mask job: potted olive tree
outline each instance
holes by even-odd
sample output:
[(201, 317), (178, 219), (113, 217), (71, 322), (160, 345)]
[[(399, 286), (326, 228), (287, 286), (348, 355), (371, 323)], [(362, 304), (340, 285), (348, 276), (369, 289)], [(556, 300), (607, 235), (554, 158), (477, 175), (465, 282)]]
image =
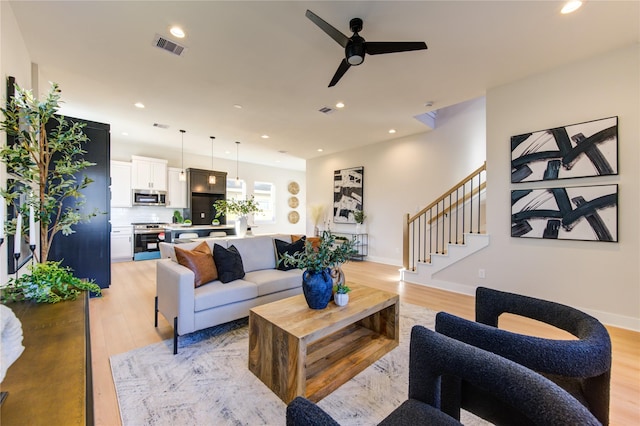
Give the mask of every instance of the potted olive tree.
[[(0, 149), (0, 159), (13, 179), (8, 180), (6, 189), (0, 189), (0, 194), (8, 207), (16, 209), (16, 218), (6, 223), (2, 216), (2, 224), (8, 233), (18, 237), (26, 235), (30, 227), (38, 226), (40, 238), (40, 251), (33, 256), (39, 262), (29, 266), (30, 272), (10, 281), (3, 291), (2, 300), (32, 299), (43, 302), (52, 302), (76, 298), (79, 290), (90, 290), (100, 294), (99, 286), (74, 278), (71, 270), (60, 266), (59, 262), (48, 262), (49, 251), (53, 240), (58, 234), (67, 235), (74, 233), (73, 226), (97, 215), (98, 211), (87, 214), (78, 214), (79, 208), (85, 203), (81, 191), (89, 186), (93, 181), (86, 176), (78, 180), (75, 174), (95, 164), (84, 160), (82, 145), (89, 140), (82, 130), (85, 125), (78, 123), (68, 123), (62, 116), (56, 115), (59, 108), (61, 90), (56, 83), (52, 83), (49, 91), (44, 100), (38, 101), (29, 90), (24, 90), (15, 84), (15, 94), (10, 100), (6, 109), (0, 108), (4, 117), (0, 127), (14, 141)], [(28, 192), (26, 202), (18, 205), (19, 196), (18, 185), (26, 187)], [(17, 220), (21, 217), (28, 217), (32, 220)]]
[[(329, 231), (323, 231), (320, 244), (317, 248), (313, 247), (310, 241), (306, 241), (304, 251), (294, 253), (293, 255), (286, 253), (278, 260), (286, 265), (291, 265), (305, 270), (303, 274), (303, 292), (308, 305), (313, 309), (324, 309), (327, 305), (331, 298), (334, 285), (332, 277), (332, 269), (337, 268), (355, 254), (355, 240), (349, 240), (336, 245), (335, 236)], [(344, 285), (344, 275), (340, 269), (341, 278)]]

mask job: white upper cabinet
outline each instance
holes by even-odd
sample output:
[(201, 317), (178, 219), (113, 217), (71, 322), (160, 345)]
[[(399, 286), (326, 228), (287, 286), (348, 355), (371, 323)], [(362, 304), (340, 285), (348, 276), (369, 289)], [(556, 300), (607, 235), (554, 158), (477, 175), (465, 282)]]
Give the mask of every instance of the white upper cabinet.
[(157, 159), (145, 157), (132, 156), (132, 172), (131, 183), (132, 189), (167, 191), (167, 160)]
[(187, 181), (179, 181), (179, 176), (182, 169), (178, 168), (168, 168), (168, 187), (166, 207), (176, 209), (183, 208), (187, 208)]
[(131, 177), (132, 173), (132, 164), (128, 162), (116, 161), (111, 161), (110, 163), (111, 189), (111, 207), (131, 207), (132, 205)]

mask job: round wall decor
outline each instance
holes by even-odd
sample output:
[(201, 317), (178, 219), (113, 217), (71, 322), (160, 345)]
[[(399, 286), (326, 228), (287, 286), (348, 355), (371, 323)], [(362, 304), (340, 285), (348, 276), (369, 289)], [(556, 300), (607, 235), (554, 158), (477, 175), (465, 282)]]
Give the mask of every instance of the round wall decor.
[(290, 211), (288, 215), (288, 219), (290, 223), (294, 224), (298, 222), (299, 220), (299, 213), (296, 211)]
[(288, 186), (288, 190), (291, 194), (295, 195), (299, 193), (300, 188), (298, 183), (294, 181), (291, 181)]
[(292, 196), (288, 199), (288, 203), (289, 207), (293, 208), (297, 208), (299, 204), (299, 201), (297, 197), (293, 196)]

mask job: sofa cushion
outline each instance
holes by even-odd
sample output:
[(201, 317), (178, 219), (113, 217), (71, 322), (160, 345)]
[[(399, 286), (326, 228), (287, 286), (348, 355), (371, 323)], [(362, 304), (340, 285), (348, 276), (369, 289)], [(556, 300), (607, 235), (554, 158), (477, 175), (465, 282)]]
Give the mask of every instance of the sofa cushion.
[(281, 260), (284, 254), (293, 255), (298, 252), (304, 252), (306, 240), (304, 236), (302, 238), (297, 240), (296, 242), (290, 243), (277, 239), (274, 240), (277, 256), (276, 262), (277, 264), (277, 269), (284, 271), (290, 270), (296, 268), (296, 266), (288, 264)]
[(258, 296), (262, 296), (302, 286), (302, 275), (303, 271), (299, 269), (294, 269), (287, 271), (283, 271), (275, 269), (266, 269), (257, 271), (249, 272), (245, 275), (244, 280), (256, 283)]
[(218, 278), (218, 274), (212, 254), (207, 243), (203, 242), (191, 250), (184, 249), (179, 247), (175, 247), (175, 256), (179, 264), (188, 268), (194, 272), (194, 286), (198, 287)]
[(321, 238), (319, 237), (306, 237), (303, 235), (295, 235), (295, 234), (290, 236), (293, 243), (303, 238), (306, 238), (306, 241), (310, 242), (312, 246), (312, 248), (317, 249), (319, 248), (321, 242)]
[(194, 311), (198, 312), (225, 305), (252, 299), (258, 297), (258, 292), (256, 284), (240, 279), (224, 284), (219, 281), (215, 281), (209, 285), (202, 286), (195, 289)]
[(245, 274), (242, 257), (234, 245), (232, 245), (227, 249), (216, 243), (214, 246), (213, 256), (218, 272), (219, 280), (223, 283), (228, 283), (235, 280), (243, 278)]
[(242, 257), (245, 272), (249, 272), (257, 270), (268, 269), (275, 269), (276, 265), (274, 244), (271, 236), (258, 236), (256, 237), (244, 238), (233, 240), (233, 244), (237, 249)]

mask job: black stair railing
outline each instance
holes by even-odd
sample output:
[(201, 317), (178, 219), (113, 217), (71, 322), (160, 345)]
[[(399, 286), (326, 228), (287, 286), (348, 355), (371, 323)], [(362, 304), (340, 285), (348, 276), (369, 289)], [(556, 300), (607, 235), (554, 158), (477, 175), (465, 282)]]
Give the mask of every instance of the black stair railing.
[(486, 180), (486, 162), (433, 202), (413, 216), (407, 213), (403, 231), (403, 265), (405, 269), (414, 271), (418, 262), (430, 262), (432, 254), (445, 254), (449, 244), (465, 244), (464, 237), (467, 233), (482, 233), (484, 224), (483, 216), (484, 212)]

